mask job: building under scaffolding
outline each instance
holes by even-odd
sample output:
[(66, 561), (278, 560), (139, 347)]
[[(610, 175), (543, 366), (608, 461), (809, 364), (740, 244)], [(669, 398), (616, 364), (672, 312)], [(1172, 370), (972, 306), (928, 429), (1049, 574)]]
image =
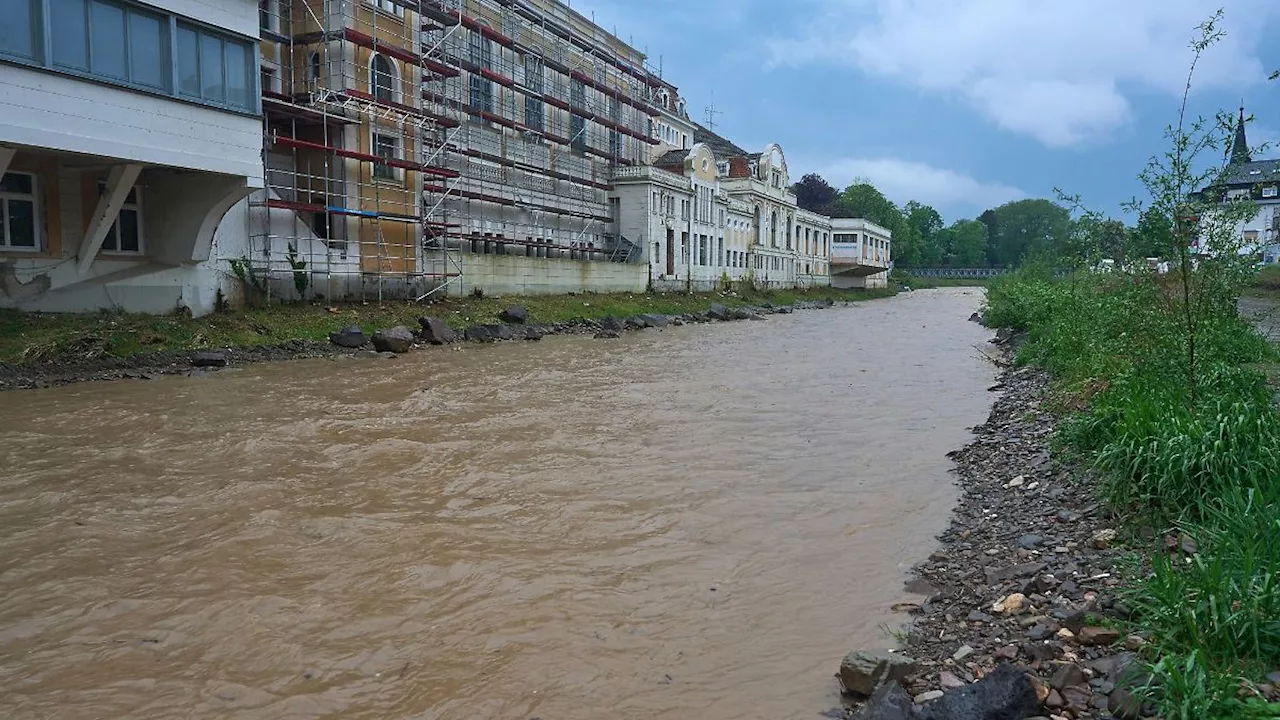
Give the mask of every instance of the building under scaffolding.
[[(553, 0), (262, 0), (260, 7), (265, 189), (250, 198), (247, 252), (243, 258), (228, 258), (242, 279), (262, 292), (362, 299), (420, 298), (494, 284), (504, 290), (578, 290), (589, 275), (597, 289), (640, 289), (647, 279), (640, 244), (618, 233), (618, 207), (609, 197), (615, 169), (647, 161), (656, 109), (649, 101), (664, 84), (644, 63), (644, 56), (561, 3)], [(541, 258), (533, 267), (514, 258)]]

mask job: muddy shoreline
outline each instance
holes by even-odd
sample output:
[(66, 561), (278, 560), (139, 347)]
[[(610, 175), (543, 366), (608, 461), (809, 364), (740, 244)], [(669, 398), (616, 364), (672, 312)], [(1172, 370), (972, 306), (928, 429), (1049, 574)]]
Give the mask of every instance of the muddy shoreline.
[[(1136, 657), (1145, 639), (1119, 631), (1131, 611), (1116, 596), (1122, 582), (1117, 568), (1127, 539), (1118, 532), (1119, 525), (1100, 501), (1086, 472), (1059, 465), (1049, 452), (1056, 417), (1046, 409), (1050, 380), (1041, 369), (1007, 367), (990, 390), (1000, 393), (986, 422), (974, 428), (974, 441), (951, 454), (962, 495), (938, 549), (914, 568), (908, 589), (927, 598), (909, 610), (913, 616), (904, 645), (895, 651), (914, 660), (917, 670), (900, 683), (922, 712), (940, 696), (966, 688), (1006, 663), (1028, 675), (1040, 706), (1033, 718), (1146, 718), (1155, 708), (1143, 707), (1132, 691), (1146, 681)], [(899, 717), (875, 714), (857, 698), (846, 695), (847, 705), (835, 718)], [(1195, 552), (1175, 539), (1163, 539), (1171, 553)]]
[[(356, 348), (342, 347), (333, 343), (296, 339), (279, 344), (250, 347), (212, 348), (144, 353), (127, 357), (104, 355), (64, 358), (25, 364), (0, 363), (0, 391), (43, 388), (85, 382), (115, 380), (146, 380), (163, 375), (202, 375), (226, 367), (237, 367), (266, 362), (345, 356), (389, 356), (393, 353), (376, 353), (369, 344)], [(711, 310), (677, 316), (647, 315), (619, 318), (579, 319), (553, 324), (497, 322), (482, 326), (491, 329), (490, 336), (480, 340), (469, 340), (461, 330), (453, 342), (491, 342), (515, 340), (535, 340), (550, 335), (575, 334), (606, 334), (637, 331), (656, 326), (761, 319), (768, 315), (854, 304), (825, 301), (803, 301), (790, 305), (766, 305), (727, 308), (715, 305)], [(416, 327), (416, 347), (432, 344)]]

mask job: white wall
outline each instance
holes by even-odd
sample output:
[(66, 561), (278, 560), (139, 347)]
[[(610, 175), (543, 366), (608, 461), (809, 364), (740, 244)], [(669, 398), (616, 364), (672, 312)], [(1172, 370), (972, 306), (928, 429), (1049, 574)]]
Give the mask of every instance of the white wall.
[(249, 0), (151, 0), (146, 4), (252, 38), (259, 38), (258, 4)]
[(459, 257), (462, 265), (464, 293), (480, 287), (486, 295), (521, 294), (532, 295), (590, 291), (595, 292), (644, 292), (648, 282), (647, 264), (537, 258), (489, 254), (461, 253)]
[(33, 146), (161, 165), (248, 177), (251, 187), (262, 186), (262, 128), (260, 119), (104, 85), (54, 73), (7, 64), (0, 67), (0, 143)]

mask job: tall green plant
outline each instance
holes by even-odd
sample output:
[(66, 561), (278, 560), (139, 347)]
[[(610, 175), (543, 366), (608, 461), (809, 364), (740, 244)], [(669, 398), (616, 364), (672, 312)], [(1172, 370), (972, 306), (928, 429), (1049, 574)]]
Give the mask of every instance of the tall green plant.
[(1220, 26), (1224, 13), (1220, 8), (1212, 17), (1199, 25), (1190, 46), (1192, 57), (1184, 86), (1176, 124), (1167, 127), (1164, 135), (1170, 146), (1162, 153), (1151, 158), (1139, 176), (1150, 196), (1149, 206), (1135, 200), (1127, 205), (1135, 214), (1151, 213), (1169, 224), (1171, 247), (1163, 248), (1165, 257), (1175, 261), (1176, 292), (1164, 294), (1166, 304), (1181, 317), (1183, 336), (1183, 368), (1189, 405), (1199, 402), (1200, 337), (1204, 316), (1216, 314), (1229, 307), (1234, 313), (1234, 300), (1245, 277), (1240, 251), (1243, 241), (1238, 226), (1257, 210), (1247, 198), (1227, 200), (1221, 186), (1226, 169), (1214, 162), (1204, 163), (1205, 152), (1216, 160), (1230, 141), (1232, 126), (1228, 116), (1220, 112), (1216, 118), (1188, 117), (1188, 101), (1197, 67), (1205, 52), (1226, 35)]

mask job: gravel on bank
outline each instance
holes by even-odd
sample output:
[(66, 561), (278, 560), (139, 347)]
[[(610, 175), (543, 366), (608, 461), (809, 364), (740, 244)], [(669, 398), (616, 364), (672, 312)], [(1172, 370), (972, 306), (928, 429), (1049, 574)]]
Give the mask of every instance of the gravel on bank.
[[(991, 390), (1000, 393), (986, 422), (974, 428), (974, 441), (952, 454), (963, 495), (937, 550), (915, 568), (909, 590), (928, 596), (912, 611), (913, 623), (900, 653), (915, 660), (918, 669), (902, 683), (924, 713), (939, 695), (966, 687), (1007, 663), (1031, 677), (1044, 718), (1144, 718), (1156, 711), (1142, 705), (1132, 691), (1147, 680), (1135, 655), (1145, 640), (1115, 629), (1129, 612), (1114, 596), (1121, 582), (1116, 567), (1123, 551), (1115, 523), (1098, 499), (1085, 473), (1058, 466), (1050, 457), (1050, 442), (1056, 419), (1045, 407), (1050, 382), (1043, 371), (1023, 366), (1004, 370)], [(838, 717), (881, 717), (853, 699)], [(1195, 551), (1174, 546), (1171, 552)]]
[[(298, 359), (343, 356), (389, 357), (395, 353), (375, 351), (371, 335), (355, 347), (302, 339), (291, 340), (280, 344), (241, 348), (218, 348), (151, 352), (125, 357), (96, 354), (29, 363), (0, 363), (0, 391), (40, 388), (91, 381), (134, 379), (147, 380), (162, 375), (201, 375), (221, 368)], [(548, 335), (567, 334), (590, 334), (600, 338), (620, 337), (621, 333), (662, 326), (737, 320), (762, 320), (768, 315), (854, 304), (827, 299), (782, 305), (765, 304), (751, 307), (727, 307), (717, 304), (704, 311), (679, 315), (644, 314), (628, 317), (582, 318), (560, 323), (538, 324), (531, 319), (527, 322), (495, 323), (472, 326), (473, 333), (459, 332), (447, 342), (490, 342), (508, 340), (536, 340)], [(418, 345), (434, 344), (425, 325), (416, 332)], [(431, 327), (445, 327), (436, 318)]]

